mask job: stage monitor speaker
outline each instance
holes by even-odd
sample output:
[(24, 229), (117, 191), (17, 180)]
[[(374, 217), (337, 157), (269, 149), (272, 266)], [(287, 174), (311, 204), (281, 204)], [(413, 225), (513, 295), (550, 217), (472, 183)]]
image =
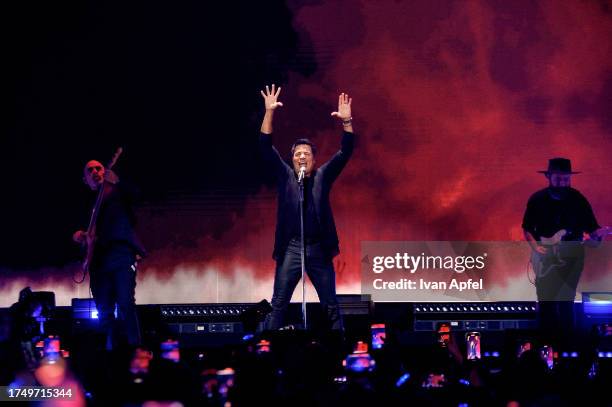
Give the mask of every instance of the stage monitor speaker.
[(586, 333), (590, 333), (600, 338), (606, 349), (612, 350), (612, 321), (612, 292), (582, 292), (582, 325), (583, 329)]
[(192, 304), (167, 304), (159, 306), (159, 313), (161, 321), (166, 327), (166, 332), (172, 336), (176, 336), (183, 345), (188, 347), (197, 346), (215, 346), (229, 344), (234, 344), (240, 342), (245, 334), (254, 332), (261, 329), (261, 324), (266, 315), (273, 309), (265, 299), (258, 303)]
[(537, 304), (533, 302), (513, 302), (469, 303), (464, 302), (460, 303), (413, 303), (414, 322), (413, 327), (415, 331), (435, 331), (441, 322), (450, 323), (452, 330), (461, 331), (473, 330), (478, 331), (500, 331), (510, 329), (533, 329), (537, 327)]
[(362, 315), (371, 316), (374, 311), (374, 304), (371, 300), (371, 295), (351, 294), (338, 294), (337, 299), (339, 304), (340, 312), (342, 316), (353, 315)]
[[(88, 332), (100, 332), (98, 313), (95, 302), (92, 298), (74, 298), (71, 300), (72, 320), (72, 331), (76, 334)], [(115, 318), (117, 315), (117, 309), (115, 309)]]
[(588, 317), (595, 317), (612, 318), (612, 292), (582, 292), (582, 302), (584, 315)]

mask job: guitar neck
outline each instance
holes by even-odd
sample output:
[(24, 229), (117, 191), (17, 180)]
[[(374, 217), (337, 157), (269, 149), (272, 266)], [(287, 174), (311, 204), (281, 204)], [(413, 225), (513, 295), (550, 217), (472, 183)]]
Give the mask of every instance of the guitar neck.
[(87, 231), (90, 234), (92, 234), (94, 230), (101, 205), (103, 199), (105, 187), (105, 181), (100, 186), (98, 190), (96, 201), (92, 211)]
[[(91, 235), (95, 229), (98, 215), (104, 195), (105, 186), (106, 182), (104, 180), (100, 185), (94, 207), (93, 207), (87, 231)], [(124, 150), (120, 146), (116, 151), (111, 160), (106, 167), (106, 171), (111, 171), (115, 164), (117, 160)]]

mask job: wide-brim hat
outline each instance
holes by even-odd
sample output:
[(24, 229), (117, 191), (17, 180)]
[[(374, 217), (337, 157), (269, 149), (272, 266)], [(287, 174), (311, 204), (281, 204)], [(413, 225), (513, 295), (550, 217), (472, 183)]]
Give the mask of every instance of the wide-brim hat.
[(571, 160), (564, 158), (557, 157), (555, 158), (549, 159), (548, 168), (547, 170), (537, 171), (540, 173), (548, 174), (550, 173), (573, 174), (579, 174), (579, 172), (572, 171)]

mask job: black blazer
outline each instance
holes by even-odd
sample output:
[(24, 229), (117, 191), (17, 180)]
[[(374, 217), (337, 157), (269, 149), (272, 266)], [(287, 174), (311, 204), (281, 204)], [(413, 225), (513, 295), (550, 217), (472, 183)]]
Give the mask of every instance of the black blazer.
[[(278, 261), (282, 261), (290, 240), (292, 232), (292, 224), (299, 214), (299, 187), (294, 169), (285, 162), (272, 144), (271, 135), (261, 133), (259, 141), (261, 153), (265, 160), (273, 169), (277, 177), (278, 187), (278, 197), (277, 220), (273, 258)], [(320, 227), (323, 248), (328, 256), (333, 257), (339, 253), (339, 242), (329, 198), (332, 185), (347, 163), (353, 151), (355, 135), (345, 131), (342, 136), (341, 147), (331, 159), (310, 174), (313, 178), (313, 187), (312, 191), (315, 209)]]

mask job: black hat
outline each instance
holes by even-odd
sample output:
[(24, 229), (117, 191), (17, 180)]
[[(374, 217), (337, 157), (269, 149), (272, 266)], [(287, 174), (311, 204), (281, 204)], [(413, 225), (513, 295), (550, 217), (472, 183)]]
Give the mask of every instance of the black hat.
[(537, 172), (547, 174), (551, 173), (574, 174), (578, 174), (581, 172), (573, 172), (571, 167), (571, 163), (570, 159), (557, 157), (555, 158), (549, 159), (548, 169), (543, 171), (539, 171)]

